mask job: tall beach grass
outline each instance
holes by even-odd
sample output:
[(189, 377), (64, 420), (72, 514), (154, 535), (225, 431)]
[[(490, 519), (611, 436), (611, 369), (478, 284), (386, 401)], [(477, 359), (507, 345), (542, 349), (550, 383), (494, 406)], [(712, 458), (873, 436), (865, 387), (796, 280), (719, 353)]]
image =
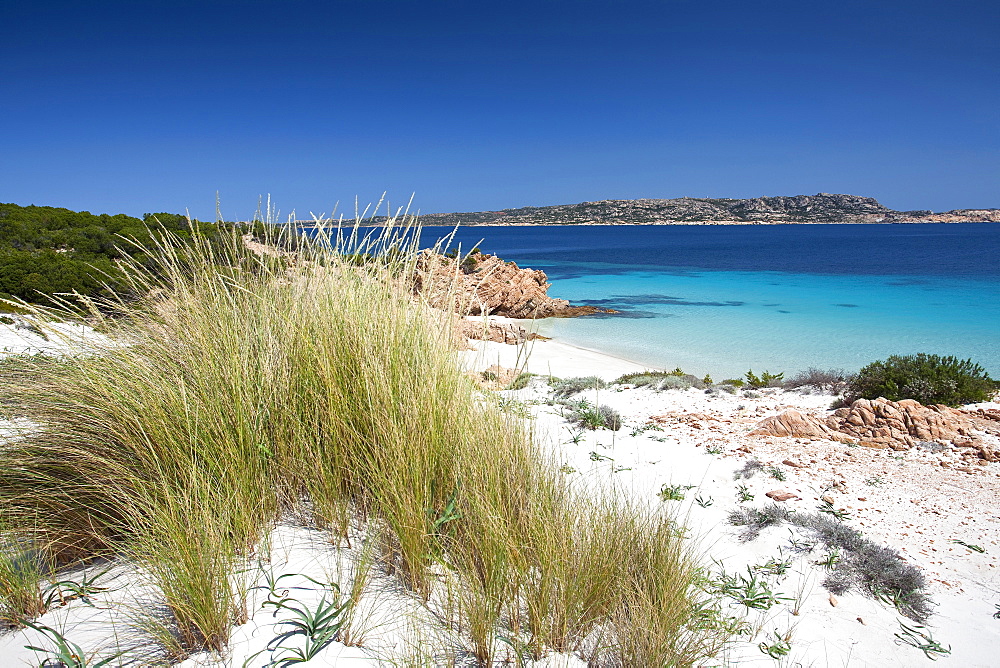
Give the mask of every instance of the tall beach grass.
[[(51, 309), (24, 306), (37, 321), (86, 316), (108, 334), (110, 343), (95, 342), (75, 355), (33, 358), (1, 372), (10, 410), (37, 425), (21, 438), (0, 445), (0, 525), (7, 527), (3, 545), (45, 546), (45, 563), (64, 564), (104, 555), (133, 561), (157, 587), (170, 614), (163, 641), (177, 658), (195, 650), (225, 649), (233, 624), (245, 617), (245, 589), (233, 579), (285, 512), (306, 511), (334, 542), (348, 541), (351, 526), (360, 523), (379, 539), (378, 564), (439, 614), (469, 654), (485, 666), (510, 653), (538, 659), (551, 651), (577, 652), (596, 665), (689, 665), (716, 652), (727, 638), (722, 626), (706, 622), (707, 599), (699, 590), (696, 557), (670, 519), (621, 495), (575, 489), (536, 446), (524, 425), (487, 401), (457, 365), (452, 349), (451, 317), (415, 302), (410, 289), (416, 254), (408, 231), (386, 231), (377, 241), (361, 241), (356, 233), (335, 246), (286, 238), (293, 253), (251, 253), (237, 231), (223, 244), (165, 237), (147, 252), (152, 264), (128, 266), (127, 298)], [(8, 593), (9, 554), (0, 565), (0, 592), (4, 609), (21, 607), (26, 619), (42, 612)]]

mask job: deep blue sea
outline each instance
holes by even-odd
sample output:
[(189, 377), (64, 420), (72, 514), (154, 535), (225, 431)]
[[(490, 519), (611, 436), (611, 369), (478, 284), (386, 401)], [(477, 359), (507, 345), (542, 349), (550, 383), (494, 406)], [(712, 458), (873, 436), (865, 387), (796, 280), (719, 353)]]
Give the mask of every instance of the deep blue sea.
[[(579, 304), (594, 304), (619, 310), (619, 315), (536, 321), (533, 326), (540, 334), (649, 365), (719, 378), (740, 376), (747, 370), (793, 373), (809, 367), (854, 369), (890, 355), (923, 352), (971, 357), (996, 378), (1000, 377), (1000, 224), (901, 224), (893, 225), (655, 226), (575, 226), (471, 227), (459, 229), (452, 245), (468, 250), (478, 243), (483, 251), (547, 273), (552, 284), (548, 294)], [(425, 227), (421, 241), (432, 241), (450, 232), (450, 228)]]

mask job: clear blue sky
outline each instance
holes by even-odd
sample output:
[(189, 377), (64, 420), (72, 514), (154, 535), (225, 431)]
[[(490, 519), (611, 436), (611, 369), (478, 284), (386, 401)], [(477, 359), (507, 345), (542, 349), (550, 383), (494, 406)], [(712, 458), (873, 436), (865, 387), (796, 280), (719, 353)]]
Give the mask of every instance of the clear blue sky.
[(482, 210), (616, 198), (699, 196), (728, 197), (839, 192), (873, 196), (894, 209), (942, 209), (1000, 206), (1000, 3), (993, 0), (799, 1), (487, 2), (445, 0), (340, 2), (169, 0), (45, 2), (3, 2), (0, 11), (0, 201), (132, 214), (189, 209), (197, 217), (212, 218), (217, 190), (226, 219), (245, 218), (255, 209), (258, 194), (271, 193), (284, 213), (329, 212), (336, 201), (351, 214), (355, 195), (368, 202), (387, 190), (394, 205), (416, 193), (415, 206), (424, 212)]

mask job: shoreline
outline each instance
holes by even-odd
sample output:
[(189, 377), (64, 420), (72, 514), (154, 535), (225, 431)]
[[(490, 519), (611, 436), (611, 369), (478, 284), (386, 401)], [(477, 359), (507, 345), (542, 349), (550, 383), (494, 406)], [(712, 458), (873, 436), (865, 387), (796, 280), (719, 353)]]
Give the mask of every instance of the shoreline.
[[(751, 578), (774, 599), (761, 607), (745, 605), (730, 594), (720, 594), (724, 612), (744, 620), (749, 636), (738, 636), (717, 658), (721, 665), (772, 667), (777, 664), (760, 646), (787, 638), (788, 651), (781, 665), (901, 668), (926, 662), (918, 648), (898, 642), (902, 624), (914, 625), (891, 605), (853, 589), (833, 595), (822, 586), (837, 560), (851, 557), (821, 544), (801, 547), (812, 536), (788, 525), (765, 527), (750, 541), (729, 521), (735, 511), (753, 513), (773, 506), (815, 517), (825, 498), (844, 516), (843, 525), (880, 548), (891, 550), (923, 575), (937, 608), (923, 629), (951, 651), (952, 665), (990, 667), (1000, 646), (1000, 623), (992, 617), (1000, 597), (1000, 462), (963, 467), (957, 451), (917, 447), (901, 452), (821, 439), (750, 435), (760, 421), (788, 410), (825, 414), (834, 395), (774, 388), (708, 392), (694, 388), (657, 390), (626, 385), (573, 392), (558, 399), (544, 376), (602, 376), (605, 380), (650, 368), (624, 358), (555, 340), (535, 340), (516, 345), (469, 340), (474, 349), (456, 353), (476, 372), (495, 362), (541, 374), (521, 390), (503, 390), (494, 396), (514, 419), (526, 421), (539, 451), (552, 456), (559, 474), (574, 478), (581, 487), (627, 495), (676, 519), (713, 582)], [(383, 665), (413, 639), (408, 624), (435, 631), (416, 599), (400, 596), (392, 578), (376, 571), (358, 615), (367, 630), (362, 647), (331, 642), (322, 658), (359, 667)], [(332, 545), (326, 533), (286, 521), (272, 530), (268, 558), (272, 574), (296, 578), (296, 600), (319, 605), (325, 593), (315, 583), (329, 581), (331, 570), (344, 579), (362, 556), (360, 549)], [(43, 620), (90, 647), (101, 646), (115, 622), (122, 589), (135, 578), (128, 565), (120, 562), (104, 576), (107, 589), (94, 609), (81, 603), (52, 609)], [(267, 587), (250, 589), (252, 617), (233, 629), (227, 655), (199, 652), (177, 665), (182, 668), (235, 665), (264, 651), (278, 621), (268, 612), (259, 614)], [(568, 409), (583, 402), (615, 411), (621, 418), (620, 429), (587, 429), (567, 420)], [(32, 631), (17, 631), (0, 636), (0, 657), (38, 663), (25, 643), (43, 644)], [(533, 666), (584, 668), (587, 663), (568, 652), (551, 654)], [(156, 590), (140, 582), (128, 595), (154, 598)], [(778, 491), (791, 495), (778, 503), (769, 498)], [(26, 427), (11, 423), (11, 436)], [(10, 335), (25, 336), (9, 324)]]
[[(583, 364), (593, 371), (587, 375), (597, 375), (609, 381), (624, 374), (639, 371), (660, 370), (659, 367), (647, 365), (603, 351), (564, 342), (557, 339), (532, 339), (522, 344), (509, 344), (478, 340), (468, 340), (475, 350), (461, 352), (466, 364), (475, 363), (478, 358), (488, 359), (490, 363), (509, 368), (513, 368), (543, 376), (564, 377), (568, 374), (556, 372), (560, 370), (571, 370)], [(514, 324), (523, 327), (527, 321), (497, 316), (488, 316), (489, 321), (501, 324)], [(482, 321), (482, 316), (468, 316), (472, 321)]]
[[(858, 222), (850, 221), (835, 222), (797, 221), (670, 221), (650, 223), (628, 222), (594, 222), (562, 223), (462, 223), (458, 225), (438, 224), (419, 224), (419, 228), (439, 227), (448, 229), (474, 227), (565, 227), (588, 226), (614, 226), (618, 227), (637, 226), (647, 227), (666, 226), (763, 226), (786, 225), (856, 225), (860, 226), (881, 225), (917, 225), (1000, 224), (998, 221), (977, 221), (971, 220), (951, 221), (906, 220), (902, 221)], [(330, 221), (324, 228), (359, 228), (372, 229), (385, 227), (385, 224), (355, 224), (345, 220), (337, 225), (337, 221)], [(320, 227), (313, 221), (295, 221), (291, 224), (301, 229), (316, 229)], [(419, 214), (415, 214), (416, 220), (420, 220)], [(250, 224), (248, 221), (241, 224)]]
[[(553, 453), (565, 473), (597, 485), (608, 484), (658, 505), (683, 519), (711, 572), (758, 573), (762, 563), (788, 563), (786, 575), (761, 579), (777, 595), (791, 598), (766, 610), (742, 609), (757, 634), (751, 640), (739, 640), (718, 658), (739, 665), (770, 666), (775, 664), (758, 645), (774, 633), (790, 639), (789, 665), (903, 667), (926, 662), (920, 651), (898, 641), (904, 625), (915, 625), (889, 604), (853, 589), (833, 595), (823, 585), (832, 570), (824, 562), (851, 556), (820, 544), (803, 551), (795, 546), (806, 537), (787, 526), (765, 527), (755, 539), (743, 540), (743, 527), (730, 524), (731, 513), (775, 507), (815, 517), (827, 500), (843, 515), (842, 524), (880, 548), (887, 548), (921, 572), (935, 607), (924, 631), (951, 651), (944, 661), (963, 666), (990, 666), (1000, 646), (1000, 623), (993, 618), (1000, 595), (1000, 462), (963, 467), (956, 450), (915, 447), (902, 452), (822, 439), (749, 435), (759, 422), (789, 410), (820, 416), (830, 414), (833, 394), (774, 388), (710, 393), (692, 388), (657, 391), (625, 385), (573, 393), (568, 400), (610, 407), (622, 416), (621, 431), (577, 429), (564, 417), (566, 409), (552, 403), (552, 391), (544, 377), (533, 379), (525, 389), (500, 392), (508, 400), (529, 407), (539, 445)], [(523, 370), (568, 376), (600, 376), (606, 379), (644, 367), (631, 361), (557, 341), (532, 341), (517, 345), (470, 340), (475, 349), (460, 354), (480, 362), (476, 372), (497, 361), (521, 361)], [(738, 478), (751, 462), (759, 462), (759, 474)], [(790, 497), (779, 502), (768, 497), (782, 491)], [(1000, 403), (992, 402), (973, 407), (997, 409)], [(679, 498), (661, 496), (670, 487)]]

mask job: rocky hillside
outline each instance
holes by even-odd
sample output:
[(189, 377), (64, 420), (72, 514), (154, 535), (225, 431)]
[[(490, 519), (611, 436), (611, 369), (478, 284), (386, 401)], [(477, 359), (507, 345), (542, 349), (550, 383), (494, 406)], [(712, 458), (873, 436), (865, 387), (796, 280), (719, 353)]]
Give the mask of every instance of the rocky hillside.
[(419, 217), (424, 225), (559, 225), (582, 224), (727, 224), (830, 223), (949, 222), (1000, 222), (1000, 209), (974, 210), (959, 210), (936, 214), (930, 211), (898, 211), (887, 208), (873, 198), (851, 195), (820, 193), (812, 196), (782, 196), (741, 199), (680, 198), (668, 199), (609, 200), (542, 207), (528, 207), (485, 212), (423, 214)]

